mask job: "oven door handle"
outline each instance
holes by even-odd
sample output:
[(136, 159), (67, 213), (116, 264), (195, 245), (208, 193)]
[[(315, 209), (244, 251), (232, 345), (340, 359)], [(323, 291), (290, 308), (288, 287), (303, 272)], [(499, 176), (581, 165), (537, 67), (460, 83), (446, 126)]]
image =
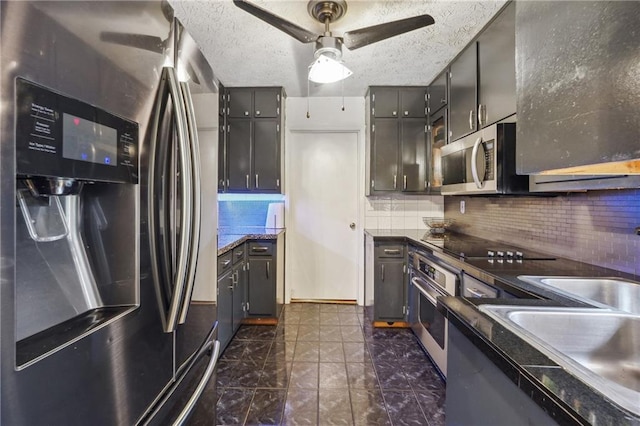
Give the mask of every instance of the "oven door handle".
[(420, 283), (422, 281), (428, 288), (432, 290), (436, 293), (438, 293), (438, 296), (444, 296), (442, 297), (448, 296), (435, 288), (427, 282), (417, 277), (411, 278), (411, 283), (419, 290), (421, 294), (425, 296), (434, 306), (437, 305), (437, 299), (424, 288)]

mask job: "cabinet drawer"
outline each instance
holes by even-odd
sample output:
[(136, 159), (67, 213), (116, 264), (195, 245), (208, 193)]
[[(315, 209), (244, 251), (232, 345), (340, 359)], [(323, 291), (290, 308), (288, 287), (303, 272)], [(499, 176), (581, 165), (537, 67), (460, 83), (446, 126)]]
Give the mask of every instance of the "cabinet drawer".
[(404, 257), (404, 244), (391, 244), (387, 245), (381, 245), (375, 247), (375, 256), (378, 258), (400, 258)]
[(272, 256), (274, 252), (274, 246), (272, 242), (268, 242), (250, 242), (248, 251), (250, 256)]
[(226, 271), (231, 269), (232, 265), (232, 252), (230, 251), (220, 256), (218, 256), (218, 269), (217, 273), (219, 277), (220, 276), (226, 272)]
[(241, 245), (233, 249), (232, 252), (233, 263), (234, 265), (241, 261), (245, 259), (246, 245), (244, 244)]

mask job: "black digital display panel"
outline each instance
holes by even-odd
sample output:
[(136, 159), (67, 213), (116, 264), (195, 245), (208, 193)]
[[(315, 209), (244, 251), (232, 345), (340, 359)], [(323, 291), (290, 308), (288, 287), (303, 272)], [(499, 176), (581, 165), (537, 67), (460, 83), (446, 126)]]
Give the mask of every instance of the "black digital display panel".
[(139, 131), (137, 123), (126, 119), (84, 102), (77, 100), (21, 78), (16, 78), (16, 158), (17, 174), (24, 176), (39, 176), (71, 178), (80, 180), (133, 183), (138, 183), (138, 145)]
[(62, 157), (69, 159), (84, 161), (116, 167), (117, 151), (117, 133), (116, 129), (86, 120), (63, 112), (63, 142)]

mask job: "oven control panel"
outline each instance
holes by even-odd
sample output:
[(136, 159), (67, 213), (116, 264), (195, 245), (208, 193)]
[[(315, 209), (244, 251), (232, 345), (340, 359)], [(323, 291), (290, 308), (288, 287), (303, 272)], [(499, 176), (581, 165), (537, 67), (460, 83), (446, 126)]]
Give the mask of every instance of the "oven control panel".
[(447, 278), (445, 274), (437, 268), (433, 266), (428, 262), (422, 259), (418, 259), (418, 269), (441, 287), (446, 289), (446, 282)]

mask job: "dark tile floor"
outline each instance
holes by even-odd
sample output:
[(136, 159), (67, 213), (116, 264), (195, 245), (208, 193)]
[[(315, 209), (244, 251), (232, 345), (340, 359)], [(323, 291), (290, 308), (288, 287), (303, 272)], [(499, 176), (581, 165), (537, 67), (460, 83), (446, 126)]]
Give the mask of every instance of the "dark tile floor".
[(218, 395), (217, 410), (217, 423), (224, 425), (260, 424), (275, 425), (440, 425), (444, 424), (445, 385), (409, 329), (374, 329), (361, 307), (350, 305), (295, 303), (285, 307), (278, 326), (242, 326), (219, 360), (217, 374)]

